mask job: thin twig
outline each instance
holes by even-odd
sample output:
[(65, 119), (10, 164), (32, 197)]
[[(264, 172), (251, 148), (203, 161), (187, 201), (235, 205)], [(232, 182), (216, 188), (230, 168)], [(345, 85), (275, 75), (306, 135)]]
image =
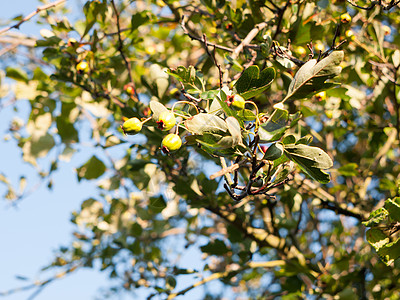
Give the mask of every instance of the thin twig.
[(11, 26), (4, 28), (0, 30), (0, 35), (1, 35), (10, 30), (16, 28), (14, 29), (19, 29), (20, 25), (29, 20), (36, 15), (42, 11), (47, 10), (54, 7), (59, 5), (67, 1), (68, 0), (58, 0), (58, 1), (41, 6), (37, 7), (37, 9), (25, 17), (17, 23)]
[(183, 295), (194, 288), (206, 284), (206, 283), (216, 279), (224, 278), (233, 273), (233, 274), (241, 272), (247, 269), (262, 268), (271, 268), (281, 266), (283, 266), (287, 263), (283, 260), (274, 260), (276, 261), (258, 262), (250, 262), (241, 268), (237, 270), (221, 272), (215, 273), (201, 280), (182, 290), (176, 293), (170, 294), (167, 299), (168, 300), (176, 298), (178, 296)]
[(204, 38), (202, 38), (195, 36), (189, 32), (190, 31), (186, 28), (185, 19), (186, 17), (184, 16), (182, 17), (181, 26), (184, 32), (184, 34), (188, 35), (192, 40), (196, 40), (208, 46), (210, 46), (214, 47), (218, 49), (224, 50), (229, 52), (233, 52), (234, 50), (234, 49), (209, 42), (204, 40)]
[(123, 42), (121, 34), (120, 21), (120, 15), (116, 7), (115, 2), (114, 0), (111, 0), (111, 3), (116, 16), (116, 23), (117, 27), (118, 37), (119, 44), (118, 49), (123, 59), (128, 72), (130, 83), (133, 87), (135, 96), (138, 101), (139, 101), (139, 96), (137, 92), (135, 83), (133, 79), (131, 67), (130, 63), (126, 57), (126, 56), (123, 50)]

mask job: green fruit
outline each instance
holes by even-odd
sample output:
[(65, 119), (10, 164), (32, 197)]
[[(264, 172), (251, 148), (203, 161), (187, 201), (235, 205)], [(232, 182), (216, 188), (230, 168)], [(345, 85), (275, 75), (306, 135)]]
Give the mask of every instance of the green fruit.
[(162, 151), (165, 153), (167, 153), (175, 151), (179, 149), (182, 145), (182, 141), (179, 135), (171, 133), (164, 137), (164, 138), (162, 141)]
[(245, 99), (241, 96), (237, 94), (236, 95), (235, 94), (231, 103), (232, 108), (234, 108), (236, 110), (243, 110), (245, 106)]
[(160, 113), (157, 123), (158, 124), (158, 128), (162, 130), (167, 131), (171, 129), (175, 126), (176, 122), (176, 120), (175, 115), (171, 112), (167, 111), (163, 111), (165, 112)]
[(142, 128), (142, 123), (138, 118), (134, 117), (133, 117), (124, 122), (122, 126), (121, 127), (124, 132), (125, 133), (123, 134), (132, 135), (136, 134), (140, 132)]

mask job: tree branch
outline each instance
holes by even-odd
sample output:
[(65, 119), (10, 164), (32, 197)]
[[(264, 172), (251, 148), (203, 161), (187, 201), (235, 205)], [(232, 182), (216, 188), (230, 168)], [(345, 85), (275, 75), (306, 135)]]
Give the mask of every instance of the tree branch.
[(276, 261), (258, 262), (250, 262), (241, 268), (237, 270), (228, 271), (215, 273), (201, 280), (182, 290), (176, 293), (170, 294), (167, 299), (168, 300), (174, 299), (178, 296), (183, 295), (189, 291), (195, 288), (213, 280), (226, 277), (233, 273), (234, 274), (239, 273), (247, 269), (262, 268), (271, 268), (284, 265), (287, 263), (283, 260), (274, 260)]
[(118, 37), (119, 45), (118, 44), (118, 49), (124, 62), (127, 69), (130, 82), (134, 90), (134, 93), (137, 101), (139, 101), (139, 96), (137, 92), (135, 83), (133, 80), (132, 72), (130, 64), (123, 50), (123, 41), (121, 36), (120, 17), (119, 13), (116, 7), (115, 2), (114, 0), (111, 0), (111, 3), (116, 16), (116, 21)]
[(44, 5), (39, 7), (34, 11), (25, 17), (17, 23), (11, 26), (4, 28), (0, 30), (0, 35), (1, 35), (10, 30), (16, 28), (14, 29), (19, 29), (20, 25), (29, 20), (36, 15), (42, 11), (47, 10), (54, 7), (59, 5), (67, 1), (68, 0), (58, 0), (58, 1)]

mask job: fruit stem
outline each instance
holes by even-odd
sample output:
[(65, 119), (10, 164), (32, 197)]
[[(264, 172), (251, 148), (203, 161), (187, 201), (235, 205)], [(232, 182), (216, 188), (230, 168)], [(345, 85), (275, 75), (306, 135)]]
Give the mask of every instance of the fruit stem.
[(196, 106), (192, 103), (188, 101), (177, 101), (179, 102), (175, 102), (172, 107), (171, 109), (172, 113), (174, 113), (174, 109), (177, 104), (181, 104), (182, 103), (191, 105), (196, 109), (197, 115), (199, 112)]
[(245, 101), (245, 105), (247, 103), (251, 104), (255, 107), (256, 113), (256, 121), (255, 128), (256, 126), (255, 130), (256, 129), (259, 127), (260, 123), (259, 116), (258, 118), (259, 112), (257, 105), (252, 101)]

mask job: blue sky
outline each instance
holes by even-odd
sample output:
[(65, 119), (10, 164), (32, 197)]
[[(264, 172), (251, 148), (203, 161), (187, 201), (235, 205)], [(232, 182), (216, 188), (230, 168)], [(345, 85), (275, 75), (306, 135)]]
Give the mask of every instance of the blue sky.
[[(71, 212), (79, 208), (80, 202), (94, 192), (93, 185), (86, 182), (78, 184), (73, 170), (76, 160), (69, 163), (64, 163), (54, 177), (54, 191), (49, 191), (44, 185), (15, 206), (11, 206), (6, 200), (0, 201), (0, 238), (2, 246), (0, 252), (0, 292), (28, 285), (31, 281), (16, 280), (16, 276), (21, 276), (36, 280), (48, 279), (49, 274), (40, 272), (41, 267), (48, 265), (51, 261), (55, 250), (62, 245), (67, 245), (70, 240), (73, 227), (69, 221)], [(35, 299), (45, 300), (50, 299), (93, 299), (100, 287), (105, 287), (109, 285), (106, 274), (89, 270), (80, 270), (73, 274), (55, 282), (46, 287)], [(15, 113), (11, 107), (6, 107), (0, 113), (0, 146), (2, 159), (0, 159), (0, 172), (5, 173), (15, 185), (18, 181), (20, 175), (25, 174), (28, 178), (28, 189), (39, 181), (32, 167), (22, 161), (21, 152), (14, 141), (5, 142), (3, 139), (4, 133)], [(0, 19), (5, 20), (20, 14), (26, 15), (35, 10), (37, 6), (42, 5), (38, 1), (26, 0), (7, 1), (6, 9), (0, 10)], [(39, 35), (39, 28), (33, 25), (32, 21), (21, 25), (20, 32), (25, 33)], [(9, 300), (27, 299), (35, 290), (30, 290), (26, 292), (21, 292), (2, 298)], [(27, 113), (26, 103), (21, 103), (18, 107), (22, 116)], [(2, 196), (5, 192), (1, 185), (0, 190)]]
[[(69, 162), (62, 162), (53, 178), (54, 184), (53, 190), (49, 191), (45, 184), (28, 197), (21, 201), (16, 205), (12, 205), (3, 199), (0, 203), (0, 239), (2, 246), (0, 252), (0, 293), (16, 288), (29, 285), (34, 280), (44, 280), (49, 278), (50, 274), (39, 270), (49, 264), (52, 260), (54, 252), (62, 245), (68, 245), (71, 240), (71, 234), (74, 228), (70, 222), (71, 212), (80, 208), (81, 201), (97, 193), (93, 183), (84, 181), (78, 182), (73, 168), (80, 165), (92, 154), (83, 150), (78, 157)], [(42, 290), (35, 299), (40, 300), (95, 299), (96, 295), (101, 300), (99, 291), (112, 285), (106, 274), (92, 270), (84, 269), (52, 283)], [(0, 173), (5, 173), (15, 186), (22, 174), (28, 177), (28, 189), (38, 183), (36, 172), (29, 164), (22, 162), (22, 154), (14, 140), (6, 141), (2, 138), (12, 119), (16, 114), (12, 107), (8, 106), (0, 111), (0, 148), (2, 159), (0, 159)], [(6, 20), (21, 14), (25, 16), (33, 11), (42, 4), (32, 0), (15, 0), (7, 2), (7, 9), (0, 10), (0, 20)], [(184, 254), (180, 263), (182, 267), (188, 267), (201, 269), (203, 265), (200, 260), (201, 253), (192, 249)], [(34, 19), (20, 27), (20, 32), (39, 36), (40, 27), (34, 26)], [(28, 299), (35, 290), (29, 290), (25, 292), (18, 292), (2, 298), (8, 300)], [(22, 119), (26, 119), (29, 109), (26, 102), (22, 101), (18, 105), (18, 114)], [(184, 296), (193, 299), (201, 299), (203, 294), (198, 288)], [(183, 282), (178, 282), (179, 290), (193, 283), (193, 277), (188, 276)], [(209, 287), (216, 288), (222, 286), (215, 281)], [(69, 1), (70, 5), (78, 5), (79, 1)], [(0, 185), (0, 195), (4, 194), (4, 187)], [(27, 282), (16, 277), (27, 277)], [(199, 256), (197, 262), (192, 259)]]

